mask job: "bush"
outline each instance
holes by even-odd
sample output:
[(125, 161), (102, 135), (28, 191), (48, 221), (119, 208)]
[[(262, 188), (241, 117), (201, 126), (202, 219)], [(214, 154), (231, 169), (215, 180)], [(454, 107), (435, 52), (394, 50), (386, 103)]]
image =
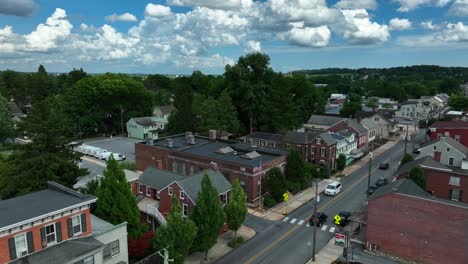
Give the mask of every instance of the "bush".
[(300, 183), (297, 183), (289, 181), (288, 184), (288, 189), (291, 193), (295, 194), (300, 191), (301, 191), (301, 187)]
[(228, 246), (232, 248), (236, 248), (240, 246), (244, 241), (244, 238), (239, 236), (240, 237), (235, 238), (232, 240), (228, 242)]
[(136, 171), (136, 163), (134, 162), (128, 161), (127, 161), (120, 163), (120, 166), (124, 169), (130, 170), (132, 171)]
[(276, 205), (277, 204), (275, 200), (272, 196), (268, 195), (270, 196), (267, 196), (265, 197), (263, 203), (264, 201), (264, 205), (268, 207), (272, 207)]

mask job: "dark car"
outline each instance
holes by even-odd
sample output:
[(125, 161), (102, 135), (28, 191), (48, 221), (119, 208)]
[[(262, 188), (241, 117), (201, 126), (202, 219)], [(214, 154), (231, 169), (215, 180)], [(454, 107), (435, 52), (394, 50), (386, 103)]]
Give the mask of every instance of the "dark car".
[(382, 163), (379, 165), (379, 169), (383, 170), (387, 170), (389, 167), (389, 163)]
[(420, 154), (420, 151), (418, 149), (414, 149), (413, 152), (415, 154)]
[(378, 186), (376, 185), (370, 185), (369, 188), (368, 192), (369, 194), (370, 195), (374, 193), (378, 188)]
[(378, 187), (384, 186), (384, 185), (388, 184), (388, 180), (384, 177), (380, 177), (377, 181), (375, 185)]
[(325, 223), (328, 217), (325, 213), (319, 212), (315, 213), (317, 214), (311, 216), (309, 219), (309, 225), (312, 226), (316, 225), (315, 226), (319, 227), (324, 223)]
[(339, 219), (338, 223), (335, 215), (335, 224), (341, 226), (342, 226), (346, 225), (349, 220), (349, 218), (351, 215), (351, 213), (346, 211), (340, 211), (337, 216), (339, 216), (340, 220)]

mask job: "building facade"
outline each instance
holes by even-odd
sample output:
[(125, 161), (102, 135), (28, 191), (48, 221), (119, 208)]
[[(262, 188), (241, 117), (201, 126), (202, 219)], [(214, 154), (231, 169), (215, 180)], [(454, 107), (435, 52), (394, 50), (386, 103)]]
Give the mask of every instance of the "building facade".
[[(457, 167), (461, 168), (464, 167), (468, 167), (468, 148), (464, 146), (450, 137), (442, 136), (423, 145), (418, 149), (420, 153), (418, 156), (421, 157), (425, 156), (429, 156), (433, 158), (437, 161), (444, 165)], [(465, 166), (461, 166), (464, 164), (465, 162)]]
[(126, 123), (127, 129), (128, 137), (143, 140), (148, 138), (150, 139), (154, 139), (158, 137), (158, 132), (165, 130), (167, 125), (168, 121), (162, 118), (158, 117), (142, 117), (138, 118), (132, 118)]
[(431, 140), (434, 140), (440, 137), (445, 136), (451, 137), (455, 140), (460, 142), (464, 146), (468, 147), (468, 121), (438, 121), (433, 124), (429, 127)]

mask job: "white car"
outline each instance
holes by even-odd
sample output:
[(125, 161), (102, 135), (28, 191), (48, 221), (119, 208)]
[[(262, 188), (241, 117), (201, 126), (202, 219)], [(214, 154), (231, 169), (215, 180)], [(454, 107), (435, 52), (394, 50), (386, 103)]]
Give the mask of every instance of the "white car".
[(342, 186), (340, 182), (335, 181), (331, 183), (326, 187), (326, 188), (324, 192), (327, 195), (334, 196), (341, 192)]

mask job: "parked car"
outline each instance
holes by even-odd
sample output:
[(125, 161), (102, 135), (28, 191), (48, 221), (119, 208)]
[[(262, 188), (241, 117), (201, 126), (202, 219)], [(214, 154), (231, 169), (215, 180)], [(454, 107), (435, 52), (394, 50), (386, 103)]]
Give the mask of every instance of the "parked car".
[(368, 192), (369, 194), (370, 195), (374, 193), (378, 188), (378, 186), (376, 185), (370, 185), (369, 188)]
[(328, 217), (325, 213), (319, 212), (315, 213), (317, 214), (311, 216), (309, 219), (309, 224), (310, 226), (314, 226), (319, 227), (325, 223)]
[(420, 154), (420, 153), (419, 149), (414, 149), (413, 152), (415, 154)]
[(118, 153), (108, 152), (106, 152), (101, 154), (100, 158), (107, 161), (110, 159), (111, 155), (112, 155), (114, 159), (118, 161), (124, 160), (127, 158), (123, 155)]
[(346, 225), (348, 223), (349, 219), (349, 218), (351, 215), (351, 213), (347, 211), (342, 211), (337, 214), (341, 217), (340, 224), (338, 225), (342, 226)]
[(379, 169), (383, 170), (387, 170), (389, 167), (389, 163), (380, 163), (379, 168)]
[(338, 194), (341, 191), (342, 187), (341, 183), (336, 181), (335, 181), (331, 183), (326, 187), (326, 188), (324, 192), (327, 195), (334, 196)]
[(375, 186), (376, 184), (378, 188), (379, 187), (386, 185), (388, 182), (387, 178), (383, 177), (380, 177), (375, 183)]

